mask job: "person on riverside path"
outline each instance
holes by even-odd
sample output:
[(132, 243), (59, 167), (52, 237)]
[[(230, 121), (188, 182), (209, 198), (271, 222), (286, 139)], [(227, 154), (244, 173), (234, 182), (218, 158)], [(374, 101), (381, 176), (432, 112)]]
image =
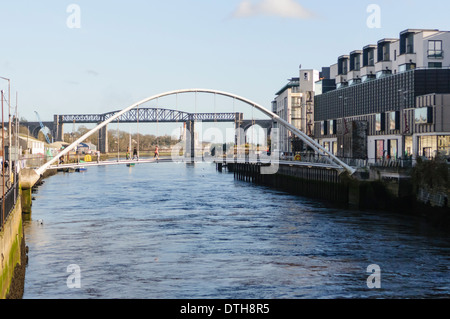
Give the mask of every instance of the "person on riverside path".
[(133, 151), (133, 160), (138, 160), (138, 154), (136, 146)]
[(157, 145), (155, 149), (154, 158), (157, 158), (155, 159), (159, 160), (159, 148)]

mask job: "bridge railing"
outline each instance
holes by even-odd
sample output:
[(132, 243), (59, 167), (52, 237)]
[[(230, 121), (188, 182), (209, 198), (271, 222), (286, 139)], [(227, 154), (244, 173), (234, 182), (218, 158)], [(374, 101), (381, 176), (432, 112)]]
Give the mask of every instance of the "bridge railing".
[(13, 210), (14, 209), (18, 199), (19, 193), (19, 183), (17, 174), (16, 173), (14, 180), (15, 181), (11, 188), (9, 188), (5, 194), (5, 196), (0, 199), (0, 229), (3, 230), (3, 227), (5, 222), (8, 218), (10, 214)]
[(39, 167), (43, 165), (49, 160), (51, 159), (50, 157), (46, 155), (41, 154), (39, 155), (28, 155), (21, 158), (20, 162), (21, 168), (35, 168)]

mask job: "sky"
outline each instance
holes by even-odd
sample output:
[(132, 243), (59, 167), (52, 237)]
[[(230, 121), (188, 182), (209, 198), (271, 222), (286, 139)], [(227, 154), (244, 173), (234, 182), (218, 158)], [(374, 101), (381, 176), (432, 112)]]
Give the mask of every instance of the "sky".
[[(383, 38), (397, 38), (400, 32), (409, 28), (428, 28), (450, 31), (450, 2), (439, 0), (344, 0), (340, 1), (322, 0), (131, 0), (125, 1), (107, 0), (74, 0), (6, 1), (0, 2), (0, 77), (11, 78), (12, 106), (16, 106), (16, 93), (19, 116), (36, 122), (35, 110), (44, 121), (52, 120), (54, 114), (87, 114), (104, 113), (121, 109), (152, 95), (177, 89), (200, 88), (221, 90), (242, 96), (269, 108), (276, 92), (286, 84), (288, 79), (298, 76), (299, 67), (317, 69), (336, 63), (337, 57), (376, 42)], [(174, 98), (156, 102), (158, 106), (189, 111), (233, 112), (246, 109), (244, 105), (233, 105), (231, 100), (221, 99), (213, 103), (212, 97), (202, 96), (196, 104), (192, 96), (185, 96), (175, 102)], [(372, 4), (381, 10), (379, 16), (369, 9)], [(0, 79), (0, 89), (7, 90), (8, 82)], [(368, 24), (368, 19), (378, 24)]]

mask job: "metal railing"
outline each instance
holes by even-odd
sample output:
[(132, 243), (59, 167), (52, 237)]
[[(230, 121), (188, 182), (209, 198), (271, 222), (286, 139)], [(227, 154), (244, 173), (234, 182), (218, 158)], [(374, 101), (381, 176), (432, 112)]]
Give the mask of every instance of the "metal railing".
[[(358, 168), (379, 167), (407, 168), (411, 168), (413, 166), (413, 162), (412, 158), (408, 158), (404, 159), (401, 158), (397, 159), (392, 159), (384, 158), (378, 159), (370, 158), (364, 159), (344, 157), (339, 157), (340, 160), (346, 164), (352, 167)], [(326, 155), (313, 153), (309, 152), (302, 152), (294, 154), (286, 155), (280, 155), (280, 159), (290, 161), (297, 161), (309, 163), (324, 164), (328, 163)], [(296, 160), (296, 155), (299, 156)]]
[(0, 229), (3, 230), (3, 227), (5, 222), (8, 218), (11, 213), (14, 209), (16, 205), (18, 199), (19, 193), (19, 186), (18, 175), (16, 174), (14, 179), (14, 183), (6, 192), (4, 197), (0, 199)]
[(39, 167), (43, 165), (52, 158), (52, 157), (45, 155), (28, 155), (23, 157), (22, 157), (19, 163), (17, 164), (20, 165), (22, 169), (23, 168), (35, 168)]

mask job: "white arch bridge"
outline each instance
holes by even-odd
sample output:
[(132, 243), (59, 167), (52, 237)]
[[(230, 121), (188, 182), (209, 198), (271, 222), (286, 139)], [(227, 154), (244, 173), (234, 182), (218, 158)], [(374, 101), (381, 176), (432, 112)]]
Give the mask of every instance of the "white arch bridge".
[(82, 142), (98, 131), (119, 118), (128, 112), (147, 102), (168, 96), (189, 93), (201, 93), (218, 95), (230, 98), (247, 104), (260, 111), (291, 132), (318, 154), (325, 155), (324, 157), (329, 163), (324, 165), (345, 171), (352, 175), (357, 171), (342, 161), (307, 135), (280, 117), (264, 107), (248, 99), (234, 94), (216, 90), (208, 89), (182, 89), (163, 93), (152, 96), (142, 100), (116, 113), (85, 134), (66, 148), (50, 161), (36, 169), (26, 169), (21, 175), (21, 183), (23, 188), (31, 188), (51, 166), (58, 162), (60, 158), (66, 155), (75, 148)]

